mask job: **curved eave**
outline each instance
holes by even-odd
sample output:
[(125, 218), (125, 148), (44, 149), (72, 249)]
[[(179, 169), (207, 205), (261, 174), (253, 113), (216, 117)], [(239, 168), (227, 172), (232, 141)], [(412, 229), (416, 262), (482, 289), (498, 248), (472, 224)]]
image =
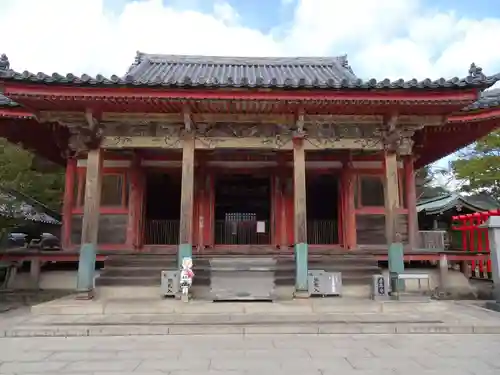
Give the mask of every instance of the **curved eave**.
[(18, 106), (7, 106), (3, 107), (0, 107), (0, 118), (7, 118), (24, 119), (28, 119), (35, 118), (34, 114), (30, 112), (23, 109), (22, 107)]
[(42, 124), (38, 122), (34, 116), (23, 118), (16, 118), (12, 117), (0, 117), (0, 137), (3, 137), (12, 143), (21, 145), (23, 148), (57, 164), (61, 165), (65, 165), (65, 159), (62, 152), (67, 146), (68, 138), (67, 129), (60, 126), (60, 131), (56, 132), (51, 131), (48, 127), (55, 124), (47, 123)]
[(489, 116), (480, 120), (472, 121), (467, 121), (449, 122), (439, 127), (426, 127), (415, 134), (414, 138), (416, 142), (416, 152), (420, 155), (414, 164), (417, 169), (434, 162), (459, 150), (486, 136), (492, 131), (500, 127), (500, 121), (498, 118)]
[(500, 118), (500, 106), (497, 107), (478, 109), (477, 110), (460, 112), (451, 116), (447, 120), (447, 122), (470, 122), (487, 121), (487, 120)]
[[(303, 73), (299, 76), (287, 76), (286, 74), (272, 75), (265, 78), (261, 76), (242, 76), (238, 78), (234, 77), (228, 71), (220, 77), (214, 76), (212, 72), (207, 72), (207, 76), (197, 76), (188, 71), (177, 77), (165, 78), (165, 74), (159, 77), (143, 78), (136, 78), (129, 74), (122, 78), (116, 75), (106, 77), (100, 74), (94, 77), (84, 74), (79, 77), (73, 74), (62, 75), (58, 73), (48, 74), (41, 72), (35, 74), (29, 71), (19, 72), (11, 70), (0, 72), (0, 79), (6, 82), (33, 83), (40, 83), (48, 85), (70, 85), (102, 87), (127, 87), (173, 89), (178, 88), (209, 89), (213, 88), (244, 89), (303, 89), (307, 90), (316, 89), (344, 90), (411, 89), (423, 90), (434, 89), (476, 89), (483, 90), (489, 88), (499, 80), (499, 76), (486, 76), (478, 71), (472, 71), (472, 65), (468, 76), (464, 78), (455, 77), (451, 79), (440, 78), (435, 80), (428, 79), (420, 80), (414, 79), (406, 80), (400, 79), (392, 81), (388, 79), (378, 80), (373, 78), (368, 80), (336, 77), (323, 72), (321, 79), (317, 78), (313, 79)], [(139, 65), (145, 61), (138, 61)]]
[(343, 104), (352, 101), (371, 103), (392, 104), (396, 103), (405, 104), (417, 103), (422, 104), (438, 104), (445, 103), (457, 105), (455, 111), (459, 110), (477, 99), (479, 89), (472, 87), (460, 89), (445, 89), (441, 88), (431, 89), (318, 89), (252, 89), (244, 88), (238, 89), (210, 88), (166, 88), (160, 89), (156, 87), (118, 86), (101, 87), (76, 85), (69, 85), (4, 81), (4, 94), (22, 104), (24, 100), (38, 98), (42, 99), (85, 100), (104, 99), (134, 101), (169, 100), (263, 100), (286, 101), (319, 101), (336, 102)]

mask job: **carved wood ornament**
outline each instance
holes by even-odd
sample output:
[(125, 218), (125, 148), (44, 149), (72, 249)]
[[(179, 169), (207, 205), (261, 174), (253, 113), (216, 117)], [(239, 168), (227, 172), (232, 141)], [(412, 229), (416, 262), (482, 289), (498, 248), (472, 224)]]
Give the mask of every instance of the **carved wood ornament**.
[[(380, 116), (314, 115), (306, 114), (300, 109), (295, 117), (286, 115), (262, 115), (262, 120), (258, 122), (246, 121), (256, 119), (256, 115), (192, 114), (186, 104), (181, 114), (168, 114), (167, 118), (159, 114), (145, 114), (145, 118), (141, 120), (134, 113), (129, 116), (135, 121), (125, 121), (127, 114), (101, 114), (107, 121), (101, 121), (90, 111), (83, 113), (41, 113), (45, 121), (57, 120), (69, 128), (71, 133), (70, 147), (75, 153), (98, 147), (114, 149), (141, 148), (161, 148), (180, 149), (184, 138), (188, 133), (195, 137), (195, 148), (208, 149), (223, 148), (276, 149), (292, 149), (293, 138), (303, 138), (305, 150), (344, 149), (373, 150), (396, 150), (401, 154), (410, 154), (413, 142), (411, 138), (416, 130), (422, 127), (416, 124), (414, 116), (399, 116), (400, 121), (405, 125), (391, 125)], [(422, 118), (422, 124), (432, 120), (437, 124), (437, 118)], [(203, 119), (212, 121), (197, 121)], [(278, 117), (282, 122), (277, 121)]]

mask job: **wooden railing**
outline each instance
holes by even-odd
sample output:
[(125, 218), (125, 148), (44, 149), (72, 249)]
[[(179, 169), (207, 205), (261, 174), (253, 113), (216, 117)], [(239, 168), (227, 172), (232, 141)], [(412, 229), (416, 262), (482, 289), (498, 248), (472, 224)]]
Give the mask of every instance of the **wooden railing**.
[(264, 221), (264, 233), (258, 233), (257, 231), (258, 221), (253, 220), (247, 221), (232, 221), (222, 220), (215, 222), (215, 243), (222, 245), (259, 245), (270, 244), (270, 230), (268, 221)]
[(446, 231), (436, 230), (431, 231), (418, 231), (417, 242), (417, 249), (436, 250), (444, 250), (447, 248), (448, 236)]
[(177, 245), (179, 242), (179, 238), (180, 220), (146, 220), (145, 225), (145, 232), (144, 243), (147, 245)]
[(339, 242), (338, 233), (338, 228), (337, 221), (333, 220), (308, 220), (307, 225), (307, 240), (308, 244), (316, 245), (329, 244), (336, 244)]

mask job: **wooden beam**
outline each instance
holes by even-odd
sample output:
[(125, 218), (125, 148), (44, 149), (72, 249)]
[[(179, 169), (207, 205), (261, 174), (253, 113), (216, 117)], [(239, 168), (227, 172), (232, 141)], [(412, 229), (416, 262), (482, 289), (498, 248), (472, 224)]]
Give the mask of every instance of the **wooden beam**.
[(398, 211), (400, 199), (399, 194), (399, 185), (397, 155), (395, 152), (386, 152), (384, 155), (384, 161), (385, 179), (384, 183), (385, 197), (386, 225), (386, 239), (388, 244), (401, 242), (398, 233)]
[(145, 103), (148, 99), (197, 100), (263, 100), (286, 101), (326, 101), (345, 106), (346, 101), (366, 101), (397, 104), (406, 101), (416, 101), (415, 104), (444, 103), (455, 102), (458, 110), (471, 103), (477, 99), (479, 88), (466, 88), (462, 90), (440, 90), (436, 92), (424, 90), (330, 90), (324, 89), (278, 90), (218, 89), (191, 89), (144, 87), (123, 87), (119, 85), (108, 87), (84, 87), (72, 85), (48, 85), (43, 83), (19, 82), (7, 81), (3, 83), (5, 95), (22, 104), (26, 97), (50, 98), (56, 100), (61, 97), (66, 98), (70, 96), (76, 101), (100, 98), (98, 103), (102, 103), (103, 98), (133, 101)]
[[(281, 113), (272, 114), (264, 113), (195, 113), (190, 113), (192, 123), (206, 123), (210, 124), (221, 123), (242, 123), (257, 124), (261, 123), (270, 124), (292, 124), (295, 120), (294, 115)], [(184, 112), (163, 113), (151, 112), (103, 112), (99, 119), (102, 124), (109, 123), (120, 123), (130, 125), (147, 122), (151, 123), (172, 124), (184, 123)], [(379, 126), (383, 125), (383, 116), (379, 115), (356, 115), (334, 114), (304, 114), (304, 124), (337, 124), (358, 126), (363, 125), (372, 125)], [(55, 122), (59, 121), (72, 123), (76, 123), (85, 121), (85, 114), (80, 111), (39, 111), (39, 122)], [(406, 125), (441, 126), (445, 119), (441, 116), (413, 115), (400, 115), (399, 124)]]
[[(196, 149), (252, 149), (275, 150), (293, 150), (294, 146), (291, 138), (285, 139), (281, 138), (243, 137), (198, 137), (194, 140)], [(106, 136), (102, 138), (101, 147), (107, 149), (130, 149), (139, 148), (150, 149), (154, 148), (169, 149), (183, 149), (183, 140), (181, 136), (159, 137), (137, 136)], [(372, 138), (346, 138), (337, 140), (316, 138), (304, 138), (302, 144), (302, 148), (309, 151), (320, 150), (352, 149), (357, 150), (379, 151), (383, 149), (383, 145), (380, 139)]]

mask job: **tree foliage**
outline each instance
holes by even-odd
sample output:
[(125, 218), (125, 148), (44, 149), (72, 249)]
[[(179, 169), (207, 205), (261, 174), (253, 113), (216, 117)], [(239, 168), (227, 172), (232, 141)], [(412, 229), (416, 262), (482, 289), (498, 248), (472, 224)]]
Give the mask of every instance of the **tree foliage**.
[(46, 205), (55, 211), (60, 211), (63, 196), (64, 182), (64, 169), (61, 167), (56, 168), (54, 172), (42, 172), (32, 169), (34, 155), (18, 146), (10, 143), (6, 140), (0, 137), (0, 184), (5, 187), (18, 191)]
[(484, 192), (488, 193), (496, 199), (500, 201), (500, 129), (491, 133), (487, 136), (461, 152), (456, 160), (452, 162), (452, 166), (455, 173), (458, 178), (464, 181), (462, 190), (467, 192), (478, 193)]
[(450, 193), (447, 185), (447, 181), (449, 178), (449, 171), (443, 168), (434, 168), (430, 166), (426, 166), (416, 171), (415, 181), (416, 183), (416, 190), (417, 200), (422, 199), (427, 199), (436, 197), (445, 194)]

